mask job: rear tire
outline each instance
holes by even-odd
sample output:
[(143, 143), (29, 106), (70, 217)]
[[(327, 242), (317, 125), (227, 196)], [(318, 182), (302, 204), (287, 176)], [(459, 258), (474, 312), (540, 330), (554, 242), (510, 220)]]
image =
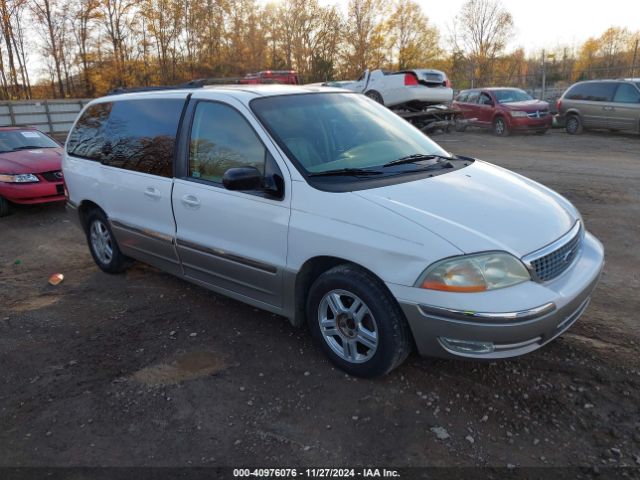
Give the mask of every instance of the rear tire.
[(583, 127), (582, 122), (579, 116), (575, 114), (570, 114), (567, 118), (565, 122), (565, 131), (569, 134), (574, 135), (583, 133)]
[(10, 203), (5, 199), (1, 197), (0, 198), (0, 217), (4, 217), (10, 215), (11, 211)]
[(509, 136), (510, 132), (506, 122), (503, 117), (497, 117), (493, 123), (493, 130), (496, 136), (500, 136), (502, 137)]
[(114, 274), (123, 272), (132, 265), (133, 260), (123, 255), (120, 250), (116, 240), (113, 234), (106, 216), (102, 211), (96, 209), (90, 212), (87, 219), (87, 224), (86, 234), (90, 252), (95, 262), (101, 270), (107, 273)]
[(374, 90), (370, 90), (365, 93), (365, 97), (366, 96), (371, 99), (382, 105), (384, 105), (384, 103), (382, 95), (378, 92)]
[(354, 265), (344, 264), (335, 267), (322, 274), (315, 280), (308, 293), (306, 309), (308, 322), (312, 335), (332, 362), (339, 368), (352, 375), (371, 378), (386, 374), (401, 364), (410, 353), (413, 345), (410, 331), (403, 313), (393, 296), (387, 290), (382, 282), (369, 272)]

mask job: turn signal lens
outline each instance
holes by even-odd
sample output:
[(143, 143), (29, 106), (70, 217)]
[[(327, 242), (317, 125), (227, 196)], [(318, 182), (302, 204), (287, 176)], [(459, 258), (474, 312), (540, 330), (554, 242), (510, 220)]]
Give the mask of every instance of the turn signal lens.
[(417, 283), (420, 288), (443, 291), (465, 293), (479, 292), (507, 287), (530, 280), (530, 274), (520, 260), (505, 252), (494, 252), (456, 257), (437, 262), (428, 268), (423, 274)]

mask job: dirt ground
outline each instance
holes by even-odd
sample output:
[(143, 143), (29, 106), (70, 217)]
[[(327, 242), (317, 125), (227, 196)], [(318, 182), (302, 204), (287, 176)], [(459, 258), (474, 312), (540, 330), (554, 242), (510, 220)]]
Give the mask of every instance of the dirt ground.
[[(452, 152), (474, 156), (505, 166), (541, 182), (567, 196), (581, 210), (588, 228), (605, 244), (607, 261), (602, 280), (585, 315), (564, 335), (545, 348), (519, 359), (490, 363), (434, 360), (413, 355), (403, 366), (382, 379), (370, 381), (348, 377), (328, 364), (305, 330), (296, 330), (281, 318), (209, 292), (142, 264), (119, 276), (104, 275), (92, 262), (82, 232), (67, 219), (63, 206), (20, 208), (0, 223), (0, 466), (294, 466), (587, 466), (597, 472), (611, 466), (640, 466), (640, 173), (640, 136), (589, 133), (575, 137), (556, 130), (543, 137), (520, 135), (502, 139), (480, 131), (434, 135), (434, 139)], [(46, 282), (55, 271), (65, 274), (65, 281), (54, 288)]]

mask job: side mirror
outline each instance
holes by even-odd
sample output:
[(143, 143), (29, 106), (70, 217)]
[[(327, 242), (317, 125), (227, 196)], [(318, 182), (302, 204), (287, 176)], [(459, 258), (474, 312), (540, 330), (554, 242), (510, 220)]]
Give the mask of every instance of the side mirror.
[(224, 187), (229, 190), (258, 190), (262, 188), (262, 175), (258, 169), (254, 167), (238, 167), (236, 168), (231, 168), (225, 171), (222, 180)]

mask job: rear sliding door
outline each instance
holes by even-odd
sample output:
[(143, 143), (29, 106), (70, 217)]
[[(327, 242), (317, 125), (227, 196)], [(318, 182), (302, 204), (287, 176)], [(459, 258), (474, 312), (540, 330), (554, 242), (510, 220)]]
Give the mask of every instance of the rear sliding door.
[(171, 196), (173, 180), (173, 161), (177, 131), (187, 94), (175, 94), (163, 92), (162, 98), (154, 98), (117, 100), (112, 103), (107, 127), (106, 142), (103, 147), (101, 183), (105, 205), (113, 231), (124, 254), (138, 259), (172, 273), (181, 274), (174, 243), (175, 225), (172, 211)]

